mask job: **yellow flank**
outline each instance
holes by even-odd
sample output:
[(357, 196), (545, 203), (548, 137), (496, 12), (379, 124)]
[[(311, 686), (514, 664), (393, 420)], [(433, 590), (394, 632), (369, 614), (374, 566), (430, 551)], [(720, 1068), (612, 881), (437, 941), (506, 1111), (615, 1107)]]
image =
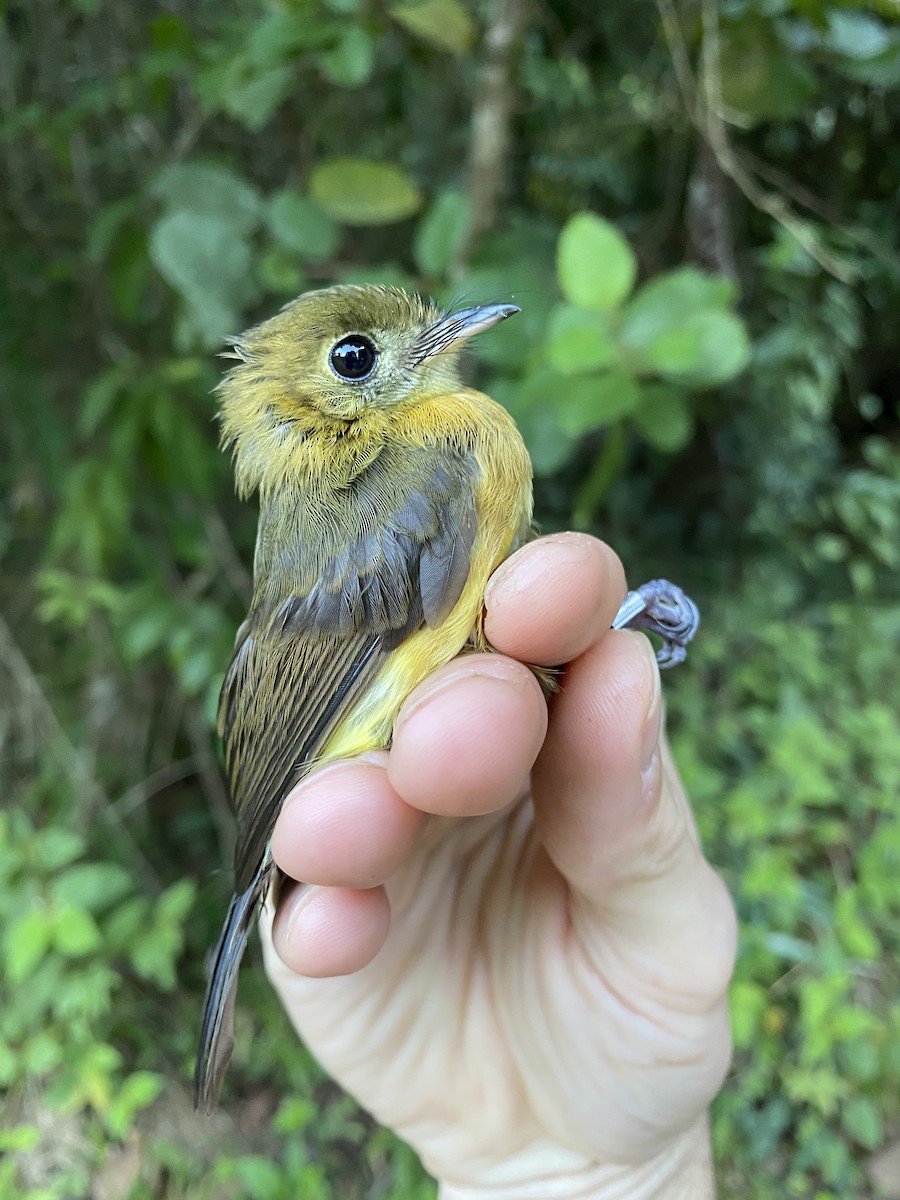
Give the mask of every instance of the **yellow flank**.
[(456, 438), (460, 429), (476, 429), (474, 452), (483, 482), (476, 491), (478, 530), (472, 549), (469, 575), (459, 600), (443, 624), (436, 628), (425, 627), (410, 636), (396, 651), (330, 736), (317, 759), (319, 763), (360, 754), (366, 750), (388, 746), (397, 714), (411, 691), (439, 667), (451, 660), (470, 640), (474, 633), (482, 642), (480, 624), (484, 593), (490, 575), (527, 533), (532, 517), (531, 468), (527, 453), (509, 413), (489, 397), (478, 391), (466, 390), (423, 404), (400, 415), (399, 435), (421, 446)]

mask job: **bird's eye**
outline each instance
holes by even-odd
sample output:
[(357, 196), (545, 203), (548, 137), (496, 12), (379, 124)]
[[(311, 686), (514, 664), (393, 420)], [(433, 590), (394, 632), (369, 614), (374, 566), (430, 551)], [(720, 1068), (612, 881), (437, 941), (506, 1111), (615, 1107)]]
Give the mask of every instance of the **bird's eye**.
[(377, 350), (374, 344), (366, 337), (356, 334), (352, 334), (345, 337), (332, 348), (329, 357), (330, 366), (338, 376), (346, 380), (359, 381), (366, 378), (374, 368), (377, 356)]

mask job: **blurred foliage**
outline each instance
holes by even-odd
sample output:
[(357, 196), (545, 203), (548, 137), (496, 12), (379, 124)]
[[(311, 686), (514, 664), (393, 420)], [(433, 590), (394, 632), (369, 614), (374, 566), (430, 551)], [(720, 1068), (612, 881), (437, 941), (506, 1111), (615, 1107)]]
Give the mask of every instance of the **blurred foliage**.
[[(301, 290), (335, 280), (384, 280), (422, 288), (445, 302), (516, 300), (524, 312), (479, 344), (479, 381), (515, 413), (534, 453), (541, 523), (598, 530), (623, 554), (633, 578), (669, 573), (700, 600), (706, 622), (690, 661), (669, 684), (675, 742), (711, 857), (724, 871), (742, 916), (742, 946), (732, 1001), (737, 1057), (713, 1116), (722, 1197), (869, 1197), (880, 1151), (900, 1138), (900, 717), (900, 448), (898, 436), (900, 25), (894, 0), (668, 0), (526, 7), (511, 0), (182, 0), (134, 5), (118, 0), (9, 0), (1, 30), (0, 373), (4, 421), (0, 731), (0, 959), (5, 987), (0, 1020), (0, 1192), (24, 1200), (88, 1197), (422, 1198), (434, 1193), (413, 1156), (342, 1097), (297, 1045), (259, 972), (243, 972), (235, 1062), (223, 1111), (209, 1122), (190, 1113), (187, 1086), (202, 987), (202, 959), (225, 905), (230, 828), (211, 727), (211, 707), (247, 597), (255, 513), (235, 502), (212, 422), (217, 345)], [(478, 152), (486, 120), (507, 129), (493, 161)], [(522, 25), (504, 52), (498, 21)]]

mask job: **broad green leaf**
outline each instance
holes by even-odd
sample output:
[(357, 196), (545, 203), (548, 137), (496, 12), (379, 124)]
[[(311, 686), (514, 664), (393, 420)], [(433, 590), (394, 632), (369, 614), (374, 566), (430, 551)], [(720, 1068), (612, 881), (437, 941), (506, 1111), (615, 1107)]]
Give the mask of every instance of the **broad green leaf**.
[(635, 425), (645, 440), (659, 450), (670, 453), (680, 450), (690, 440), (693, 430), (693, 418), (684, 392), (664, 384), (649, 384), (642, 388), (639, 404), (634, 414)]
[(559, 407), (559, 423), (564, 432), (573, 437), (577, 437), (630, 414), (635, 410), (640, 398), (640, 389), (633, 376), (622, 370), (616, 369), (588, 377), (569, 377), (564, 384), (561, 392), (555, 402)]
[(155, 180), (152, 191), (171, 210), (188, 210), (214, 217), (234, 235), (247, 234), (256, 226), (262, 201), (255, 188), (226, 167), (215, 163), (187, 162), (168, 168)]
[(77, 863), (54, 878), (51, 885), (51, 893), (56, 900), (95, 912), (105, 911), (133, 889), (134, 883), (132, 876), (126, 869), (112, 862)]
[(352, 88), (361, 86), (370, 80), (375, 60), (375, 41), (361, 25), (351, 25), (334, 49), (320, 53), (318, 60), (323, 70), (333, 82), (342, 87)]
[(628, 345), (637, 349), (644, 347), (664, 330), (678, 326), (688, 314), (703, 309), (723, 309), (731, 305), (735, 297), (735, 288), (732, 282), (725, 278), (708, 274), (694, 267), (689, 266), (675, 269), (657, 276), (643, 285), (623, 309), (620, 329), (622, 340)]
[(38, 845), (38, 859), (42, 869), (49, 872), (57, 869), (82, 854), (85, 849), (84, 839), (77, 833), (66, 829), (49, 827), (40, 831)]
[(95, 921), (87, 911), (69, 904), (59, 906), (54, 919), (54, 944), (61, 954), (67, 957), (79, 957), (97, 950), (102, 943), (102, 937)]
[(468, 8), (459, 0), (412, 0), (408, 3), (395, 4), (388, 10), (392, 17), (412, 33), (440, 48), (456, 54), (463, 54), (473, 45), (475, 34), (475, 27)]
[(823, 39), (825, 47), (835, 53), (852, 59), (863, 60), (877, 57), (894, 44), (894, 34), (883, 22), (873, 15), (860, 11), (843, 11), (836, 7), (827, 12), (827, 30)]
[(52, 1032), (40, 1031), (30, 1038), (21, 1050), (21, 1063), (28, 1075), (38, 1077), (48, 1073), (56, 1068), (64, 1058), (65, 1048)]
[(41, 908), (32, 908), (13, 920), (7, 928), (4, 943), (6, 974), (8, 981), (13, 984), (19, 983), (29, 976), (44, 956), (52, 941), (53, 935), (52, 915), (46, 910)]
[(226, 90), (221, 99), (221, 105), (225, 112), (254, 133), (262, 130), (276, 110), (290, 94), (294, 85), (295, 75), (291, 66), (279, 64), (249, 78), (243, 82)]
[(753, 982), (740, 980), (732, 984), (729, 994), (732, 1033), (736, 1047), (742, 1049), (752, 1044), (757, 1036), (759, 1028), (768, 1004), (768, 997), (764, 988)]
[(756, 120), (771, 119), (786, 120), (800, 115), (818, 91), (818, 82), (814, 73), (799, 56), (789, 51), (781, 44), (769, 23), (746, 21), (723, 29), (721, 60), (721, 74), (723, 95), (726, 105)]
[(855, 1096), (841, 1107), (841, 1121), (844, 1128), (853, 1139), (870, 1151), (875, 1150), (881, 1145), (884, 1139), (884, 1127), (882, 1117), (875, 1103), (866, 1096)]
[(317, 203), (299, 192), (289, 189), (283, 189), (272, 196), (265, 208), (265, 219), (273, 236), (287, 248), (295, 251), (306, 260), (318, 262), (330, 259), (337, 249), (340, 239), (340, 231), (334, 222)]
[(835, 926), (838, 936), (849, 954), (855, 958), (867, 961), (876, 961), (883, 955), (878, 939), (860, 909), (855, 890), (848, 887), (839, 892), (834, 907)]
[(602, 314), (581, 309), (571, 305), (561, 304), (556, 307), (551, 314), (547, 331), (544, 352), (548, 363), (563, 374), (567, 375), (583, 373), (607, 366), (616, 360), (618, 353), (616, 345), (606, 329)]
[(438, 195), (418, 224), (413, 245), (413, 253), (417, 265), (424, 274), (433, 277), (443, 276), (459, 254), (469, 229), (471, 217), (471, 206), (467, 196), (460, 191), (448, 190)]
[(28, 1124), (22, 1124), (0, 1129), (0, 1153), (7, 1154), (15, 1154), (32, 1150), (40, 1144), (41, 1138), (40, 1130), (36, 1126)]
[(659, 333), (645, 348), (646, 362), (660, 374), (674, 376), (686, 376), (699, 369), (702, 362), (703, 350), (700, 330), (697, 324), (697, 314), (693, 314), (680, 324)]
[(662, 275), (644, 285), (623, 311), (620, 332), (622, 342), (635, 351), (644, 368), (703, 386), (720, 383), (735, 376), (749, 361), (749, 342), (743, 322), (726, 308), (733, 296), (733, 286), (729, 281), (708, 275), (694, 268), (686, 267)]
[(647, 348), (647, 361), (651, 367), (672, 378), (688, 381), (698, 386), (712, 386), (734, 378), (748, 364), (750, 357), (750, 345), (743, 322), (731, 313), (719, 311), (702, 311), (690, 315), (679, 328), (663, 331)]
[(895, 36), (894, 43), (877, 56), (862, 59), (846, 58), (839, 60), (837, 66), (841, 73), (848, 78), (875, 88), (894, 89), (900, 87), (900, 36)]
[(517, 421), (521, 421), (527, 413), (540, 409), (553, 407), (551, 398), (557, 395), (564, 382), (559, 374), (545, 366), (541, 366), (536, 369), (528, 372), (521, 381), (505, 377), (499, 377), (492, 386), (492, 395), (507, 408)]
[(112, 1100), (105, 1114), (105, 1124), (115, 1138), (123, 1138), (131, 1127), (137, 1113), (151, 1104), (161, 1093), (165, 1085), (164, 1076), (148, 1071), (136, 1071), (128, 1077)]
[(194, 881), (190, 879), (185, 879), (171, 885), (162, 893), (157, 902), (156, 909), (157, 918), (161, 921), (174, 922), (180, 934), (182, 921), (187, 915), (194, 901), (197, 889)]
[(138, 196), (127, 196), (103, 207), (89, 227), (85, 243), (85, 253), (89, 262), (96, 265), (104, 261), (123, 226), (134, 214), (138, 206)]
[(278, 246), (269, 249), (256, 259), (255, 268), (255, 275), (264, 291), (277, 295), (294, 297), (304, 291), (304, 276), (297, 263), (297, 256)]
[(411, 216), (420, 208), (422, 201), (421, 193), (406, 173), (400, 168), (394, 165), (347, 157), (328, 160), (315, 167), (310, 180), (310, 193), (326, 212), (336, 220), (351, 225), (374, 225), (391, 223)]
[(320, 47), (333, 37), (333, 23), (324, 15), (317, 14), (314, 6), (307, 3), (301, 3), (295, 6), (272, 7), (267, 13), (253, 22), (246, 48), (246, 61), (258, 67), (273, 65), (295, 55), (299, 50)]
[(540, 477), (554, 474), (569, 460), (577, 440), (562, 427), (559, 407), (549, 404), (544, 406), (531, 408), (517, 421), (528, 448), (535, 474)]
[(252, 253), (249, 245), (227, 220), (205, 213), (183, 210), (171, 213), (161, 219), (153, 229), (150, 241), (151, 256), (159, 271), (190, 305), (192, 321), (210, 345), (232, 333), (239, 320), (240, 303), (246, 295), (252, 266)]
[(632, 248), (612, 223), (591, 213), (583, 212), (571, 217), (561, 232), (557, 249), (557, 270), (560, 287), (566, 299), (578, 307), (608, 311), (617, 308), (631, 291), (636, 277), (637, 264)]
[(130, 364), (117, 364), (107, 369), (93, 379), (82, 394), (78, 425), (81, 432), (88, 436), (94, 433), (106, 418), (131, 375)]
[(506, 377), (499, 377), (491, 384), (491, 393), (514, 417), (528, 448), (536, 476), (549, 475), (560, 469), (571, 456), (576, 440), (561, 428), (560, 417), (561, 406), (556, 400), (567, 381), (556, 372), (545, 366), (540, 366), (535, 370), (531, 371), (520, 381)]

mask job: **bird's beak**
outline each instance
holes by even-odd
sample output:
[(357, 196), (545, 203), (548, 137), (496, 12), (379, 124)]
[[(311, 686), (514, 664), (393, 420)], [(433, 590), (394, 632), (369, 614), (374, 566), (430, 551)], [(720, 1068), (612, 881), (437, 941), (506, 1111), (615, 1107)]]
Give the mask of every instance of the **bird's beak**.
[(488, 329), (511, 316), (521, 311), (517, 306), (509, 304), (493, 304), (467, 308), (445, 315), (426, 329), (417, 341), (414, 348), (412, 366), (417, 366), (427, 358), (434, 357), (475, 335)]

